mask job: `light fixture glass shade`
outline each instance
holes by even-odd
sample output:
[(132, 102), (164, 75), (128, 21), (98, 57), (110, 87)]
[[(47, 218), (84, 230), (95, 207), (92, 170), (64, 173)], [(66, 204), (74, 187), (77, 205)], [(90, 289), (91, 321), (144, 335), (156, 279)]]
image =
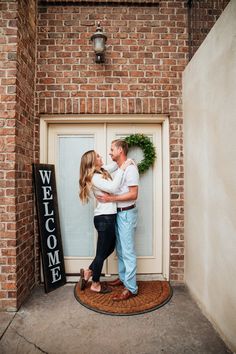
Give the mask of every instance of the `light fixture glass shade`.
[(105, 41), (103, 37), (96, 37), (94, 40), (94, 49), (95, 53), (103, 53), (105, 50)]
[(102, 28), (101, 27), (99, 22), (96, 31), (91, 37), (92, 42), (93, 42), (95, 54), (96, 54), (96, 63), (103, 63), (104, 61), (105, 44), (107, 39), (107, 37), (103, 32)]

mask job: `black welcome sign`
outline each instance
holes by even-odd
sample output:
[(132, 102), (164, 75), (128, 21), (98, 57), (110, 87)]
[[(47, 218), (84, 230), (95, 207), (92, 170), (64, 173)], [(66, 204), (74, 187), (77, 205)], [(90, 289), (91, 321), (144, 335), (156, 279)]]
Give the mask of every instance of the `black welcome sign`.
[(66, 282), (64, 259), (61, 237), (56, 187), (55, 172), (54, 165), (46, 164), (33, 164), (36, 198), (37, 212), (38, 218), (40, 241), (42, 258), (45, 292), (47, 293), (65, 284)]

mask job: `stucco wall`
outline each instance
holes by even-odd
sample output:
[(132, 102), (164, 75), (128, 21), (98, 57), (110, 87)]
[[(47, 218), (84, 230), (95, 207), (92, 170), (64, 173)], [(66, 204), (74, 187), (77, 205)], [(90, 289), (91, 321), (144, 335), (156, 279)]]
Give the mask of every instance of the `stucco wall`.
[(205, 313), (231, 347), (236, 350), (236, 249), (236, 130), (236, 28), (235, 24), (236, 14), (236, 1), (232, 0), (227, 7), (185, 70), (183, 79), (184, 89), (184, 143), (186, 184), (185, 191), (185, 221), (186, 263), (185, 276), (187, 285)]

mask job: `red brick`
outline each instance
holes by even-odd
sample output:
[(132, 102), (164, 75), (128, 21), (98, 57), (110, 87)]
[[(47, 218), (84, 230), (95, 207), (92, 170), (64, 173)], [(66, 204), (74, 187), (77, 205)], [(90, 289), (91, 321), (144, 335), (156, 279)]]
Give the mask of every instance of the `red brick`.
[[(2, 290), (15, 290), (16, 288), (16, 284), (14, 283), (6, 283), (2, 285)], [(8, 295), (9, 297), (9, 293), (8, 291)]]
[(0, 299), (6, 299), (8, 297), (8, 293), (5, 291), (0, 291)]

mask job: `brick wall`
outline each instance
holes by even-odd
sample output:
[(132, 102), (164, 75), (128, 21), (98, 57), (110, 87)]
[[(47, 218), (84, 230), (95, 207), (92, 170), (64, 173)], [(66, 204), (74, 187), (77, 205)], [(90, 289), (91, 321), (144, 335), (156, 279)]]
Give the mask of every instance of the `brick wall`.
[(189, 55), (191, 59), (192, 57), (199, 47), (225, 8), (228, 4), (230, 0), (188, 0), (189, 6)]
[(0, 215), (1, 219), (0, 258), (0, 280), (1, 284), (0, 293), (0, 308), (5, 308), (13, 310), (19, 307), (35, 283), (34, 268), (34, 234), (33, 227), (34, 223), (31, 166), (33, 161), (34, 141), (34, 93), (35, 59), (36, 28), (35, 19), (35, 0), (23, 0), (19, 1), (0, 1), (1, 36), (0, 40), (1, 50), (0, 79), (1, 83), (0, 88), (1, 99), (0, 108), (0, 137), (1, 151), (0, 155), (1, 161), (1, 178)]
[[(182, 72), (187, 62), (187, 12), (186, 1), (173, 1), (160, 1), (160, 6), (125, 6), (121, 5), (103, 6), (51, 6), (47, 4), (39, 8), (38, 50), (37, 93), (37, 107), (40, 114), (61, 113), (100, 113), (109, 114), (166, 113), (170, 115), (171, 197), (171, 223), (170, 227), (171, 239), (171, 280), (183, 281), (184, 242), (183, 237), (183, 170), (182, 99)], [(99, 20), (108, 37), (107, 43), (106, 60), (104, 65), (96, 64), (90, 38), (95, 30)]]
[(0, 300), (1, 308), (16, 308), (16, 296), (15, 292), (16, 288), (16, 219), (15, 210), (16, 212), (15, 184), (15, 138), (16, 132), (15, 125), (16, 91), (16, 68), (17, 36), (16, 20), (17, 12), (17, 4), (13, 1), (6, 2), (0, 1), (0, 8), (1, 33), (0, 42), (1, 49), (0, 56), (0, 93), (1, 97), (0, 108), (0, 160), (0, 184), (1, 188), (0, 203), (0, 214), (1, 224), (0, 229), (1, 233), (0, 244), (0, 280), (1, 284), (0, 291)]
[(22, 0), (18, 2), (18, 46), (17, 57), (18, 61), (17, 74), (17, 82), (16, 133), (16, 152), (17, 156), (16, 165), (16, 173), (17, 177), (16, 182), (17, 220), (17, 300), (19, 305), (23, 301), (35, 283), (35, 261), (34, 257), (35, 247), (34, 224), (34, 206), (32, 184), (32, 164), (34, 160), (34, 102), (35, 80), (36, 48), (36, 0)]

